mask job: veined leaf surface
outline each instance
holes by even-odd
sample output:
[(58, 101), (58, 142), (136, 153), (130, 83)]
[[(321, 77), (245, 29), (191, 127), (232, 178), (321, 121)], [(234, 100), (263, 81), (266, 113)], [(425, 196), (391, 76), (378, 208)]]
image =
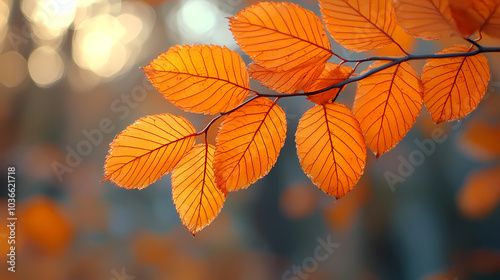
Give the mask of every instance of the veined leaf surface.
[(245, 188), (267, 174), (274, 165), (284, 144), (286, 136), (286, 117), (284, 111), (274, 102), (267, 98), (257, 98), (235, 111), (228, 115), (221, 125), (217, 138), (214, 162), (215, 174), (217, 186), (224, 192), (234, 191)]
[(123, 188), (132, 189), (136, 188), (141, 189), (146, 187), (166, 174), (170, 172), (179, 161), (185, 153), (193, 147), (195, 138), (194, 133), (196, 132), (192, 124), (184, 118), (169, 114), (158, 114), (139, 119), (115, 137), (114, 141), (110, 145), (110, 149), (104, 166), (105, 174), (103, 181), (108, 180)]
[(303, 170), (319, 188), (328, 194), (339, 198), (343, 196), (353, 188), (364, 171), (366, 160), (366, 149), (365, 142), (358, 122), (349, 108), (342, 104), (336, 103), (328, 103), (321, 105), (317, 105), (307, 111), (300, 120), (296, 134), (297, 153)]
[(187, 229), (194, 235), (212, 222), (219, 213), (225, 201), (225, 194), (220, 191), (216, 186), (213, 166), (214, 150), (214, 146), (206, 144), (197, 144), (179, 161), (172, 173), (172, 190), (173, 200), (182, 222)]
[(178, 45), (171, 48), (143, 68), (150, 82), (173, 104), (186, 111), (211, 114), (227, 111), (235, 107), (244, 100), (249, 91), (249, 78), (245, 63), (237, 53), (225, 47), (209, 45), (196, 45), (190, 46)]

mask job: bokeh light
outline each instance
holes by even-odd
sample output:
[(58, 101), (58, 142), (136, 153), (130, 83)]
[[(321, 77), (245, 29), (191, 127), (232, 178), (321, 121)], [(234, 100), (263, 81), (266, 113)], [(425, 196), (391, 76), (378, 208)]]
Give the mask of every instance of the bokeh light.
[(9, 51), (0, 55), (0, 83), (9, 88), (15, 87), (19, 85), (26, 77), (28, 73), (27, 67), (27, 63), (23, 56), (19, 53), (15, 51)]
[(43, 46), (45, 47), (40, 47), (32, 52), (29, 58), (28, 63), (29, 72), (32, 79), (36, 84), (42, 87), (46, 87), (50, 86), (58, 81), (62, 78), (65, 68), (63, 60), (59, 54), (56, 50), (47, 46)]
[(180, 10), (179, 24), (183, 28), (187, 29), (186, 32), (193, 33), (197, 35), (205, 35), (214, 29), (216, 22), (216, 18), (218, 15), (218, 11), (214, 4), (210, 2), (203, 0), (190, 0), (183, 5)]

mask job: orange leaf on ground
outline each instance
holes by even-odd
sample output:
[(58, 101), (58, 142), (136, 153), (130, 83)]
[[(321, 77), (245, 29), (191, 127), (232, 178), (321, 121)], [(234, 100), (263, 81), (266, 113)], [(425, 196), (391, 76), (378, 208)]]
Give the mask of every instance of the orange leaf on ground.
[(268, 98), (257, 98), (235, 111), (229, 114), (221, 125), (217, 138), (214, 160), (215, 175), (217, 186), (224, 192), (234, 191), (245, 188), (267, 174), (274, 165), (284, 144), (286, 136), (286, 117), (284, 112), (281, 108)]
[(496, 23), (495, 20), (495, 13), (500, 5), (500, 0), (483, 0), (479, 1), (475, 0), (451, 0), (449, 3), (458, 28), (465, 37), (468, 37), (477, 31), (486, 28), (486, 33), (490, 33), (491, 30), (493, 34), (500, 34), (498, 30), (493, 31), (492, 28), (500, 28), (500, 14), (497, 14)]
[(297, 153), (300, 160), (301, 167), (316, 185), (326, 193), (337, 198), (341, 198), (354, 187), (359, 178), (363, 174), (366, 162), (366, 148), (364, 139), (358, 122), (349, 108), (342, 104), (336, 103), (329, 103), (322, 105), (317, 105), (307, 111), (300, 120), (296, 134)]
[(123, 188), (131, 189), (135, 188), (142, 189), (146, 187), (171, 171), (187, 151), (193, 147), (195, 138), (195, 130), (192, 124), (184, 118), (168, 114), (158, 114), (139, 119), (115, 137), (114, 141), (110, 145), (110, 149), (107, 156), (104, 168), (105, 170), (105, 177), (103, 181), (108, 180)]
[(186, 111), (211, 114), (227, 111), (235, 107), (244, 100), (249, 91), (249, 78), (245, 63), (237, 53), (225, 47), (209, 45), (196, 45), (190, 46), (178, 45), (171, 48), (143, 68), (150, 82), (173, 104)]
[(305, 67), (297, 67), (287, 71), (279, 71), (275, 68), (267, 68), (255, 63), (251, 63), (248, 67), (248, 72), (250, 73), (250, 77), (258, 81), (263, 85), (274, 91), (282, 93), (295, 93), (303, 89), (305, 84), (316, 79), (322, 72), (324, 68), (324, 64), (315, 64)]
[[(307, 84), (304, 88), (304, 92), (311, 92), (325, 88), (339, 83), (345, 80), (351, 76), (353, 72), (352, 67), (343, 65), (339, 66), (338, 64), (332, 63), (326, 63), (323, 71), (319, 77), (313, 81)], [(317, 94), (307, 96), (307, 99), (317, 104), (322, 104), (330, 102), (336, 97), (341, 90), (341, 88), (336, 88)]]
[(460, 138), (459, 142), (462, 147), (467, 153), (468, 155), (477, 160), (487, 161), (500, 159), (500, 145), (498, 145), (498, 139), (500, 139), (500, 125), (493, 125), (479, 119), (473, 119), (468, 122)]
[(394, 43), (393, 33), (397, 25), (396, 16), (392, 4), (392, 0), (320, 0), (320, 7), (327, 29), (335, 40), (341, 45), (350, 50), (355, 51), (367, 51)]
[(219, 213), (225, 201), (225, 194), (218, 189), (215, 183), (213, 164), (214, 152), (214, 145), (199, 144), (194, 146), (180, 161), (176, 166), (172, 173), (172, 190), (173, 200), (182, 222), (189, 231), (194, 235), (212, 222)]
[(428, 40), (434, 40), (446, 37), (461, 35), (459, 30), (458, 30), (449, 5), (449, 0), (396, 0), (394, 4), (398, 20), (399, 25), (405, 29), (410, 34), (416, 37)]
[[(424, 67), (422, 75), (422, 82), (424, 86), (424, 103), (431, 114), (433, 121), (437, 123), (444, 121), (454, 120), (463, 118), (473, 111), (486, 92), (488, 83), (490, 78), (490, 72), (486, 58), (483, 54), (478, 54), (473, 56), (435, 59), (428, 59)], [(459, 53), (469, 52), (470, 48), (462, 45), (448, 48), (436, 54)]]
[(458, 195), (457, 199), (458, 207), (465, 216), (471, 219), (483, 219), (489, 216), (494, 209), (496, 208), (500, 201), (500, 167), (498, 165), (492, 168), (484, 169), (472, 172), (468, 175), (464, 184)]
[(277, 72), (290, 70), (297, 67), (304, 67), (326, 62), (332, 55), (329, 41), (320, 18), (313, 12), (305, 9), (298, 5), (290, 3), (261, 2), (239, 12), (229, 19), (229, 27), (236, 41), (243, 51), (249, 55), (252, 60), (266, 68), (275, 68)]
[[(393, 148), (406, 134), (411, 128), (420, 112), (422, 105), (422, 94), (423, 88), (415, 70), (408, 63), (404, 62), (403, 63), (395, 65), (369, 76), (359, 81), (354, 104), (353, 109), (354, 114), (359, 122), (367, 143), (377, 157)], [(383, 61), (377, 61), (368, 67), (361, 75), (373, 69), (388, 63)]]

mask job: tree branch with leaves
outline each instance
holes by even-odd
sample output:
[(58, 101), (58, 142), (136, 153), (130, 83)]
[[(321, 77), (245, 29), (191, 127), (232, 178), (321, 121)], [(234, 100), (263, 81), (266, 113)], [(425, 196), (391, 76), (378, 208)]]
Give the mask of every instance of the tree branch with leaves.
[[(484, 53), (500, 52), (500, 47), (487, 47), (480, 44), (482, 33), (500, 39), (500, 0), (473, 1), (423, 0), (319, 0), (323, 20), (313, 12), (291, 3), (260, 2), (241, 11), (229, 19), (229, 27), (239, 46), (254, 62), (247, 66), (237, 52), (216, 45), (176, 45), (143, 68), (149, 80), (166, 99), (183, 110), (196, 113), (218, 114), (198, 133), (186, 118), (166, 113), (141, 118), (121, 132), (111, 144), (104, 168), (105, 179), (127, 189), (143, 189), (171, 171), (173, 201), (183, 223), (193, 235), (212, 222), (220, 211), (229, 192), (246, 188), (267, 174), (275, 164), (285, 141), (287, 128), (285, 111), (278, 105), (281, 98), (304, 96), (316, 104), (301, 117), (296, 132), (297, 153), (303, 170), (319, 188), (329, 195), (340, 199), (355, 186), (365, 169), (368, 146), (378, 157), (395, 147), (412, 127), (424, 104), (436, 123), (461, 119), (474, 110), (486, 92), (491, 73)], [(434, 40), (455, 36), (464, 38), (464, 44), (446, 48), (435, 54), (412, 54), (405, 50), (395, 34), (401, 30), (421, 39)], [(332, 50), (327, 31), (337, 43), (351, 51), (364, 52), (391, 45), (396, 47), (402, 55), (350, 59), (343, 58)], [(335, 101), (343, 88), (349, 83), (357, 83), (356, 96), (352, 109)], [(223, 117), (214, 145), (208, 144), (208, 132), (217, 119)], [(250, 88), (251, 77), (276, 93), (260, 93)], [(421, 77), (409, 62), (414, 60), (426, 60)], [(356, 74), (357, 67), (364, 63), (371, 63), (366, 70)], [(195, 137), (205, 135), (203, 143), (195, 144)], [(333, 57), (339, 58), (340, 64), (328, 62)]]

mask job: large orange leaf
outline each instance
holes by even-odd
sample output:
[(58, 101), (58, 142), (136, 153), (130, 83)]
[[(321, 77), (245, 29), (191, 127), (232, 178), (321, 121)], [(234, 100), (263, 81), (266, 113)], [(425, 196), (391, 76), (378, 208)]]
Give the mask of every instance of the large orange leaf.
[[(353, 109), (354, 114), (359, 122), (368, 146), (373, 150), (377, 157), (388, 151), (398, 143), (406, 134), (414, 124), (422, 106), (422, 96), (423, 88), (415, 70), (408, 63), (404, 62), (385, 69), (359, 81)], [(382, 61), (377, 61), (361, 74), (388, 63)]]
[[(443, 121), (459, 119), (464, 117), (474, 110), (486, 92), (488, 83), (490, 78), (490, 73), (486, 57), (482, 54), (478, 54), (473, 56), (436, 59), (428, 59), (424, 67), (422, 75), (422, 80), (424, 87), (424, 103), (429, 111), (434, 122), (438, 123)], [(454, 46), (443, 50), (437, 54), (456, 53), (463, 53), (469, 51), (470, 48), (466, 46)]]
[(171, 48), (143, 68), (149, 80), (170, 102), (184, 110), (200, 113), (217, 113), (227, 111), (237, 106), (249, 93), (249, 78), (245, 63), (237, 53), (221, 46), (198, 45), (188, 46), (178, 45)]
[(228, 192), (245, 188), (267, 174), (274, 165), (283, 146), (286, 136), (286, 117), (284, 111), (277, 105), (268, 98), (257, 98), (227, 116), (220, 127), (216, 143), (216, 148), (214, 162), (215, 174), (217, 186), (224, 192)]
[[(353, 72), (352, 67), (344, 65), (339, 66), (338, 64), (332, 63), (326, 63), (323, 71), (320, 76), (316, 79), (308, 83), (304, 88), (304, 92), (311, 92), (325, 88), (339, 83), (345, 80), (351, 76)], [(312, 95), (307, 96), (307, 99), (317, 104), (323, 104), (332, 101), (337, 96), (341, 89), (339, 88), (335, 88), (318, 94)]]
[(321, 12), (327, 28), (331, 35), (339, 44), (352, 51), (367, 51), (394, 43), (392, 35), (397, 25), (396, 16), (392, 4), (392, 0), (320, 0)]
[(303, 8), (298, 5), (290, 3), (261, 2), (241, 11), (229, 19), (230, 29), (239, 46), (257, 63), (266, 68), (276, 68), (276, 71), (287, 71), (299, 66), (301, 67), (324, 63), (331, 57), (332, 53), (329, 41), (320, 18), (314, 13)]
[(183, 156), (194, 144), (195, 136), (195, 130), (192, 124), (184, 118), (168, 114), (158, 114), (139, 119), (115, 137), (114, 141), (110, 145), (110, 149), (105, 162), (105, 176), (103, 181), (108, 180), (123, 188), (131, 189), (136, 188), (141, 189), (146, 187), (166, 174), (170, 172)]
[[(490, 33), (490, 29), (493, 34), (500, 34), (499, 27), (500, 29), (500, 14), (497, 14), (497, 18), (495, 19), (494, 15), (500, 5), (500, 0), (453, 0), (449, 2), (449, 4), (458, 28), (464, 36), (468, 37), (480, 29), (487, 29), (486, 33)], [(496, 31), (491, 30), (496, 24)]]
[(176, 166), (172, 173), (172, 188), (173, 200), (182, 222), (190, 232), (194, 235), (213, 221), (220, 211), (225, 201), (225, 195), (216, 187), (213, 166), (214, 150), (214, 146), (206, 144), (200, 144), (194, 146), (180, 161)]
[(498, 165), (493, 167), (472, 172), (468, 175), (463, 186), (458, 195), (457, 198), (458, 207), (465, 216), (472, 219), (481, 219), (485, 218), (496, 208), (497, 208), (500, 201), (500, 166)]
[(394, 4), (399, 24), (410, 34), (414, 36), (428, 40), (433, 40), (456, 35), (460, 35), (460, 31), (458, 30), (449, 5), (449, 0), (396, 0)]
[(302, 168), (315, 184), (326, 193), (339, 198), (343, 196), (352, 189), (364, 171), (366, 160), (366, 148), (364, 139), (358, 122), (349, 108), (342, 104), (336, 103), (328, 103), (323, 105), (317, 105), (307, 111), (300, 120), (296, 134), (297, 153), (299, 157)]
[(267, 68), (255, 63), (253, 63), (248, 66), (248, 72), (250, 73), (250, 77), (258, 81), (263, 85), (274, 91), (282, 93), (296, 93), (304, 88), (305, 84), (316, 79), (322, 72), (324, 68), (324, 64), (313, 64), (307, 67), (297, 67), (287, 71), (279, 71), (275, 68)]

